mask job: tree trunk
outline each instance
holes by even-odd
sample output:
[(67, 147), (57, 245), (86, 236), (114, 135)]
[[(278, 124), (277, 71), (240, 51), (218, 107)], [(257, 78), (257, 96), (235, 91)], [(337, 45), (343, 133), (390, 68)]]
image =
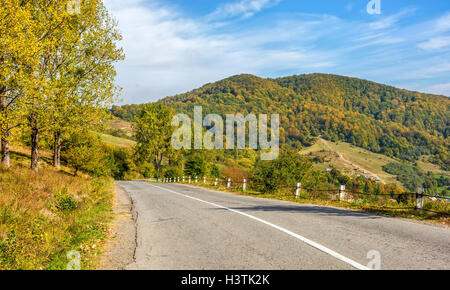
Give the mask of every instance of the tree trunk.
[(157, 152), (154, 164), (155, 168), (155, 170), (158, 172), (156, 173), (160, 173), (161, 166), (163, 157), (163, 155), (158, 153)]
[(33, 124), (31, 135), (31, 169), (35, 171), (38, 171), (38, 167), (39, 163), (38, 158), (39, 158), (38, 153), (38, 144), (39, 130), (36, 125), (37, 124)]
[[(9, 168), (10, 166), (10, 161), (9, 140), (8, 142), (9, 133), (8, 124), (0, 124), (1, 126), (0, 127), (3, 131), (4, 132), (0, 132), (1, 140), (1, 163), (3, 167)], [(2, 85), (0, 88), (0, 112), (6, 112), (7, 108), (7, 101), (6, 88)]]
[(10, 166), (10, 158), (9, 143), (6, 138), (1, 138), (1, 163), (3, 167), (9, 168)]
[(55, 132), (54, 137), (54, 146), (53, 163), (54, 167), (58, 169), (61, 169), (61, 163), (60, 159), (61, 153), (61, 136), (60, 132)]

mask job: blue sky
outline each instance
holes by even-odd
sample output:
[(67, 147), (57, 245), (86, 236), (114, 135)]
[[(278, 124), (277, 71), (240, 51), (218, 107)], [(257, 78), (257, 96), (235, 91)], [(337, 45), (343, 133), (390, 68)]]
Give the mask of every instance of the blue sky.
[(207, 83), (216, 81), (236, 74), (249, 73), (264, 77), (276, 77), (313, 72), (338, 74), (366, 79), (407, 89), (450, 96), (450, 0), (381, 0), (381, 14), (370, 14), (366, 8), (371, 0), (222, 0), (104, 0), (106, 5), (117, 20), (124, 37), (122, 44), (128, 59), (117, 65), (118, 75), (117, 83), (123, 88), (121, 103), (144, 103), (191, 90)]

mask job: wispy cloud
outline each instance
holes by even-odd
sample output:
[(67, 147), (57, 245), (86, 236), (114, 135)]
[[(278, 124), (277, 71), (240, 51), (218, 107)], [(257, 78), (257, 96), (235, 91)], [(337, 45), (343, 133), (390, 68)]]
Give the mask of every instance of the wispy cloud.
[(242, 17), (246, 18), (250, 17), (264, 9), (278, 4), (282, 0), (240, 0), (242, 1), (226, 3), (217, 8), (213, 13), (208, 16), (211, 19), (234, 17)]
[(447, 34), (450, 30), (450, 13), (448, 13), (432, 21), (427, 30), (427, 38), (425, 41), (421, 42), (417, 45), (420, 49), (431, 51), (432, 50), (438, 50), (446, 48), (450, 46), (450, 36)]
[(436, 22), (436, 26), (437, 30), (442, 31), (446, 31), (450, 30), (450, 13), (448, 13), (442, 17), (439, 18)]
[[(271, 25), (257, 29), (239, 29), (226, 33), (211, 27), (210, 23), (183, 17), (169, 7), (162, 5), (151, 5), (147, 2), (136, 0), (131, 4), (123, 5), (117, 0), (105, 0), (107, 5), (119, 21), (119, 25), (124, 37), (122, 44), (128, 58), (118, 66), (119, 85), (123, 87), (127, 102), (138, 103), (187, 91), (212, 81), (221, 79), (235, 74), (246, 73), (261, 74), (265, 71), (271, 71), (276, 75), (279, 71), (294, 70), (303, 70), (307, 71), (334, 66), (332, 53), (315, 50), (308, 46), (313, 39), (308, 31), (315, 29), (317, 37), (323, 32), (328, 31), (330, 22), (337, 19), (319, 15), (303, 21), (287, 22), (280, 21), (277, 25)], [(298, 39), (294, 45), (292, 39)], [(291, 42), (289, 47), (285, 44)]]
[(375, 29), (384, 29), (392, 27), (402, 19), (413, 14), (417, 10), (413, 8), (409, 8), (402, 11), (393, 15), (387, 16), (388, 17), (383, 17), (382, 19), (377, 21), (370, 24), (370, 28)]
[(450, 46), (450, 36), (446, 37), (440, 37), (432, 38), (425, 42), (419, 44), (418, 47), (425, 50), (436, 50), (448, 47)]
[(446, 96), (450, 97), (450, 83), (446, 83), (442, 84), (434, 85), (428, 88), (428, 91), (432, 93)]
[[(128, 58), (117, 67), (119, 84), (124, 88), (123, 95), (126, 103), (140, 103), (184, 92), (200, 86), (235, 74), (250, 73), (266, 77), (315, 72), (334, 73), (364, 78), (393, 85), (407, 84), (406, 88), (437, 92), (438, 87), (430, 88), (431, 84), (444, 83), (450, 71), (450, 64), (441, 60), (450, 58), (446, 39), (438, 39), (444, 37), (450, 14), (446, 14), (431, 21), (417, 22), (407, 25), (400, 20), (414, 14), (411, 8), (389, 16), (382, 16), (377, 25), (371, 21), (343, 19), (337, 16), (294, 12), (274, 15), (255, 25), (246, 25), (241, 18), (263, 10), (280, 1), (243, 1), (224, 4), (216, 9), (214, 13), (220, 11), (227, 18), (188, 17), (176, 6), (170, 6), (160, 0), (105, 0), (105, 4), (119, 21), (119, 26), (124, 35), (123, 46)], [(224, 19), (227, 25), (221, 25)]]

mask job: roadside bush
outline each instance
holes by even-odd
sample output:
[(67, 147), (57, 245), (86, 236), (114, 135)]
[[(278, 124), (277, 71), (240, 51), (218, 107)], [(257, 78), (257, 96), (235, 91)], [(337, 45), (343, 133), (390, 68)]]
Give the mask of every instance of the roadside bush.
[(227, 167), (223, 170), (222, 174), (224, 177), (229, 178), (233, 181), (236, 182), (242, 182), (244, 178), (245, 179), (248, 179), (249, 174), (246, 172), (240, 169), (232, 167)]
[(144, 178), (144, 176), (138, 172), (134, 171), (129, 171), (131, 172), (125, 172), (123, 179), (124, 180), (140, 180)]
[(153, 164), (149, 162), (145, 162), (139, 166), (138, 171), (146, 178), (151, 178), (156, 176), (156, 171)]
[(311, 172), (314, 171), (312, 164), (309, 160), (300, 156), (299, 154), (291, 152), (282, 153), (278, 159), (270, 161), (258, 161), (252, 173), (252, 178), (255, 184), (253, 185), (260, 191), (270, 193), (274, 193), (287, 186), (295, 186), (297, 183), (302, 181), (309, 173), (312, 178)]
[(219, 178), (221, 177), (220, 171), (218, 166), (214, 164), (211, 168), (210, 174), (212, 176), (210, 177)]
[(183, 175), (183, 171), (178, 167), (168, 167), (170, 168), (165, 168), (163, 171), (163, 176), (166, 178), (173, 178), (182, 177)]
[(206, 162), (204, 160), (201, 156), (197, 154), (193, 154), (193, 155), (187, 157), (187, 159), (185, 163), (185, 168), (184, 172), (186, 176), (203, 176), (206, 174), (207, 170)]
[(126, 175), (132, 171), (136, 171), (135, 165), (133, 161), (132, 150), (128, 148), (120, 147), (116, 147), (110, 146), (109, 152), (111, 160), (111, 169), (112, 177), (117, 180), (124, 180)]

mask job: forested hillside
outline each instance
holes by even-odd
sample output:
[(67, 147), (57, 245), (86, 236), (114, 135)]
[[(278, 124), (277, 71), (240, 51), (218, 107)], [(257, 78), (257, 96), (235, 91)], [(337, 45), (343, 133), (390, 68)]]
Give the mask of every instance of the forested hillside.
[[(414, 161), (423, 155), (432, 155), (431, 161), (448, 170), (450, 162), (448, 154), (449, 140), (449, 124), (450, 100), (446, 97), (413, 92), (354, 78), (332, 75), (312, 74), (294, 76), (276, 79), (264, 79), (251, 75), (238, 75), (202, 87), (187, 93), (165, 98), (161, 102), (174, 106), (177, 111), (191, 114), (195, 105), (202, 105), (205, 113), (264, 113), (268, 114), (279, 113), (281, 118), (281, 142), (296, 148), (311, 145), (317, 136), (333, 141), (342, 140), (377, 153), (410, 161)], [(140, 105), (128, 105), (123, 107), (113, 107), (113, 114), (130, 121)]]

